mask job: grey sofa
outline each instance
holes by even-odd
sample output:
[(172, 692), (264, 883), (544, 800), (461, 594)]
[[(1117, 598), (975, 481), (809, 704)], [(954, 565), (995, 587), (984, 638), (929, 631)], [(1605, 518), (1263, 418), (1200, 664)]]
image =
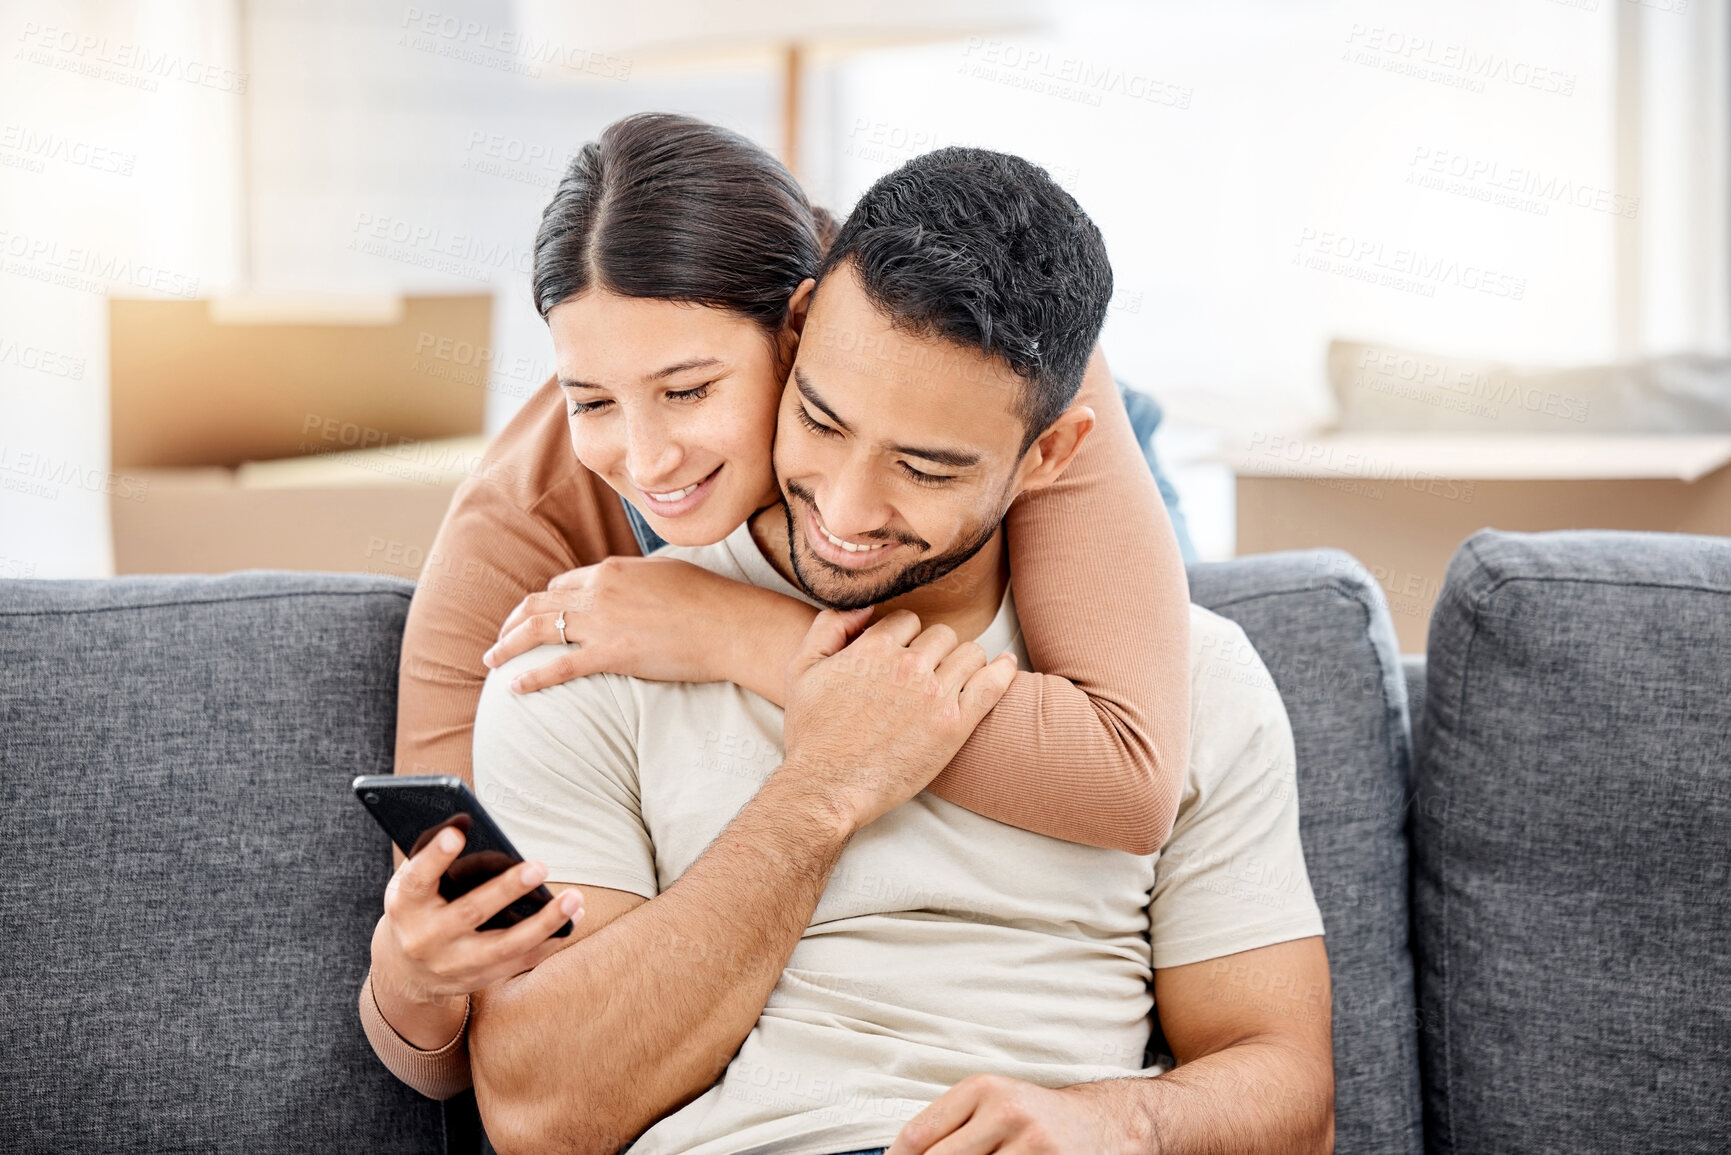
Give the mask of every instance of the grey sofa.
[[(1616, 533), (1510, 535), (1483, 531), (1460, 548), (1431, 626), (1428, 664), (1399, 661), (1381, 591), (1351, 557), (1323, 550), (1192, 566), (1192, 598), (1242, 624), (1285, 697), (1297, 742), (1300, 804), (1309, 870), (1326, 922), (1333, 980), (1338, 1152), (1377, 1155), (1421, 1152), (1725, 1152), (1731, 1137), (1731, 540)], [(146, 1151), (471, 1150), (476, 1142), (471, 1096), (441, 1106), (402, 1087), (371, 1057), (353, 1009), (390, 860), (386, 841), (349, 794), (350, 777), (390, 770), (398, 641), (412, 587), (358, 576), (245, 573), (226, 576), (0, 583), (0, 795), (8, 855), (0, 885), (0, 1145), (9, 1150)]]

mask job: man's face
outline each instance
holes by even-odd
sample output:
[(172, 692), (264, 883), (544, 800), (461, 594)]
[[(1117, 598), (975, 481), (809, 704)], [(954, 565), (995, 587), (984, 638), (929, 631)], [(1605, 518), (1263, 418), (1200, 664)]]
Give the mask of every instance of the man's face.
[(1025, 424), (1011, 409), (1024, 383), (1004, 362), (948, 341), (897, 331), (866, 297), (850, 264), (828, 275), (816, 293), (778, 416), (774, 464), (786, 504), (791, 561), (797, 576), (813, 597), (835, 608), (855, 608), (882, 602), (940, 578), (966, 561), (990, 540), (1023, 480)]

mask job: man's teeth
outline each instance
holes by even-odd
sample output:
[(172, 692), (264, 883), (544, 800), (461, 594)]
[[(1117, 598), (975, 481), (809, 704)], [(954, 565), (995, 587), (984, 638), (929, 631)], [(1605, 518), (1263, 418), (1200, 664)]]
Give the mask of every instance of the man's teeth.
[(884, 548), (890, 543), (883, 543), (875, 545), (863, 545), (851, 543), (837, 537), (820, 525), (819, 529), (832, 544), (848, 552), (864, 552)]
[(649, 493), (650, 497), (658, 501), (668, 503), (676, 501), (688, 495), (697, 489), (702, 482), (698, 482), (688, 486), (682, 489), (666, 493)]

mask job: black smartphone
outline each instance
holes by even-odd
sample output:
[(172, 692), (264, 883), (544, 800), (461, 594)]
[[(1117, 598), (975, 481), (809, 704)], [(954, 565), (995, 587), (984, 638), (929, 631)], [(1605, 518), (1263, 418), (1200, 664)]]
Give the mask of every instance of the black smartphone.
[[(449, 902), (524, 861), (466, 784), (453, 775), (359, 776), (352, 783), (357, 797), (395, 843), (408, 857), (413, 857), (447, 826), (458, 828), (465, 836), (464, 848), (440, 878), (439, 894)], [(547, 886), (541, 885), (494, 915), (478, 929), (491, 930), (511, 926), (535, 914), (554, 898)], [(568, 920), (551, 936), (564, 937), (571, 933), (572, 923)]]

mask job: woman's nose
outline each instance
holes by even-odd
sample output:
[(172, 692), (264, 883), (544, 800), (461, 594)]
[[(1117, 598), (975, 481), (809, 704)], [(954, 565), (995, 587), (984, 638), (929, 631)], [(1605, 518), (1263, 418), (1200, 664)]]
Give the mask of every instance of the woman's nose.
[(664, 423), (644, 415), (628, 415), (627, 420), (627, 471), (633, 482), (645, 488), (680, 480), (674, 475), (683, 460), (683, 450)]

